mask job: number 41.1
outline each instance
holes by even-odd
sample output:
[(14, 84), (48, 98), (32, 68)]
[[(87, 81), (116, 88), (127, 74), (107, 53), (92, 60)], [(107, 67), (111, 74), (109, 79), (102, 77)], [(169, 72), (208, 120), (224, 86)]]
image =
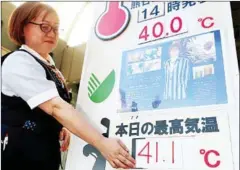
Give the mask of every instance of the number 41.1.
[[(158, 163), (159, 159), (159, 143), (157, 142), (155, 142), (155, 153), (154, 153), (155, 155), (150, 154), (150, 142), (147, 142), (145, 145), (140, 151), (140, 152), (136, 155), (145, 157), (147, 158), (147, 162), (149, 165), (150, 159), (150, 158), (154, 156), (155, 158), (155, 163)], [(175, 161), (174, 158), (174, 141), (172, 141), (171, 146), (171, 161), (173, 165)], [(146, 153), (143, 153), (144, 152)]]

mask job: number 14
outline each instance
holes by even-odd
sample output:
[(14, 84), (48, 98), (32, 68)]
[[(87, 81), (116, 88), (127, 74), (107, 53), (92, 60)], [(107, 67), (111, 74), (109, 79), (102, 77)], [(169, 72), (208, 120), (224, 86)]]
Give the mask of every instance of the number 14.
[[(150, 14), (151, 16), (152, 14), (155, 18), (160, 12), (158, 8), (158, 5), (155, 5)], [(147, 11), (148, 9), (147, 8), (142, 11), (142, 12), (144, 15), (144, 20), (147, 19)], [(151, 18), (151, 17), (150, 16), (150, 18)]]

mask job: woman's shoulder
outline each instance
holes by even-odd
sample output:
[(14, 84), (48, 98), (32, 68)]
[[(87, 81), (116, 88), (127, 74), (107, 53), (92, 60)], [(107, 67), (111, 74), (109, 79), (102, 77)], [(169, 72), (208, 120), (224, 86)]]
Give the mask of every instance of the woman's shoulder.
[(6, 78), (7, 77), (14, 75), (22, 76), (20, 75), (26, 76), (31, 74), (35, 74), (35, 75), (39, 74), (44, 75), (46, 74), (44, 69), (41, 65), (41, 64), (36, 61), (33, 56), (32, 56), (26, 52), (22, 51), (16, 51), (8, 55), (2, 64), (2, 76)]
[(23, 64), (30, 65), (28, 64), (35, 65), (39, 65), (33, 57), (34, 56), (32, 56), (28, 53), (24, 51), (20, 50), (17, 50), (8, 55), (2, 64), (2, 67), (9, 66), (7, 67), (12, 67)]

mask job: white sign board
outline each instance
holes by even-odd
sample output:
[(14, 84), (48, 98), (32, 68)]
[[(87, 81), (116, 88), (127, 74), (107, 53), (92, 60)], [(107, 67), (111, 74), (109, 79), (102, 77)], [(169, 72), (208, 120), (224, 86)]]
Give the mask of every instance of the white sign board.
[[(239, 83), (236, 52), (234, 39), (230, 2), (206, 2), (202, 1), (194, 2), (190, 1), (164, 2), (145, 2), (96, 2), (94, 24), (86, 50), (82, 78), (77, 103), (77, 109), (83, 110), (93, 125), (100, 129), (105, 136), (120, 138), (129, 148), (137, 163), (137, 168), (147, 169), (208, 170), (213, 169), (220, 170), (239, 170), (239, 156), (239, 121), (238, 116), (239, 96), (234, 92), (238, 91)], [(97, 150), (80, 139), (73, 136), (68, 154), (66, 170), (111, 170), (110, 166)]]

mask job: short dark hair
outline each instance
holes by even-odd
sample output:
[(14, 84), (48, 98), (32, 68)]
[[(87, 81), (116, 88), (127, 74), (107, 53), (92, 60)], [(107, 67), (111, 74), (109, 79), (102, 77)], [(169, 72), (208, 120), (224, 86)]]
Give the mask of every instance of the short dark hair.
[(180, 43), (178, 42), (173, 42), (169, 48), (169, 51), (173, 49), (171, 48), (178, 48), (180, 51)]

